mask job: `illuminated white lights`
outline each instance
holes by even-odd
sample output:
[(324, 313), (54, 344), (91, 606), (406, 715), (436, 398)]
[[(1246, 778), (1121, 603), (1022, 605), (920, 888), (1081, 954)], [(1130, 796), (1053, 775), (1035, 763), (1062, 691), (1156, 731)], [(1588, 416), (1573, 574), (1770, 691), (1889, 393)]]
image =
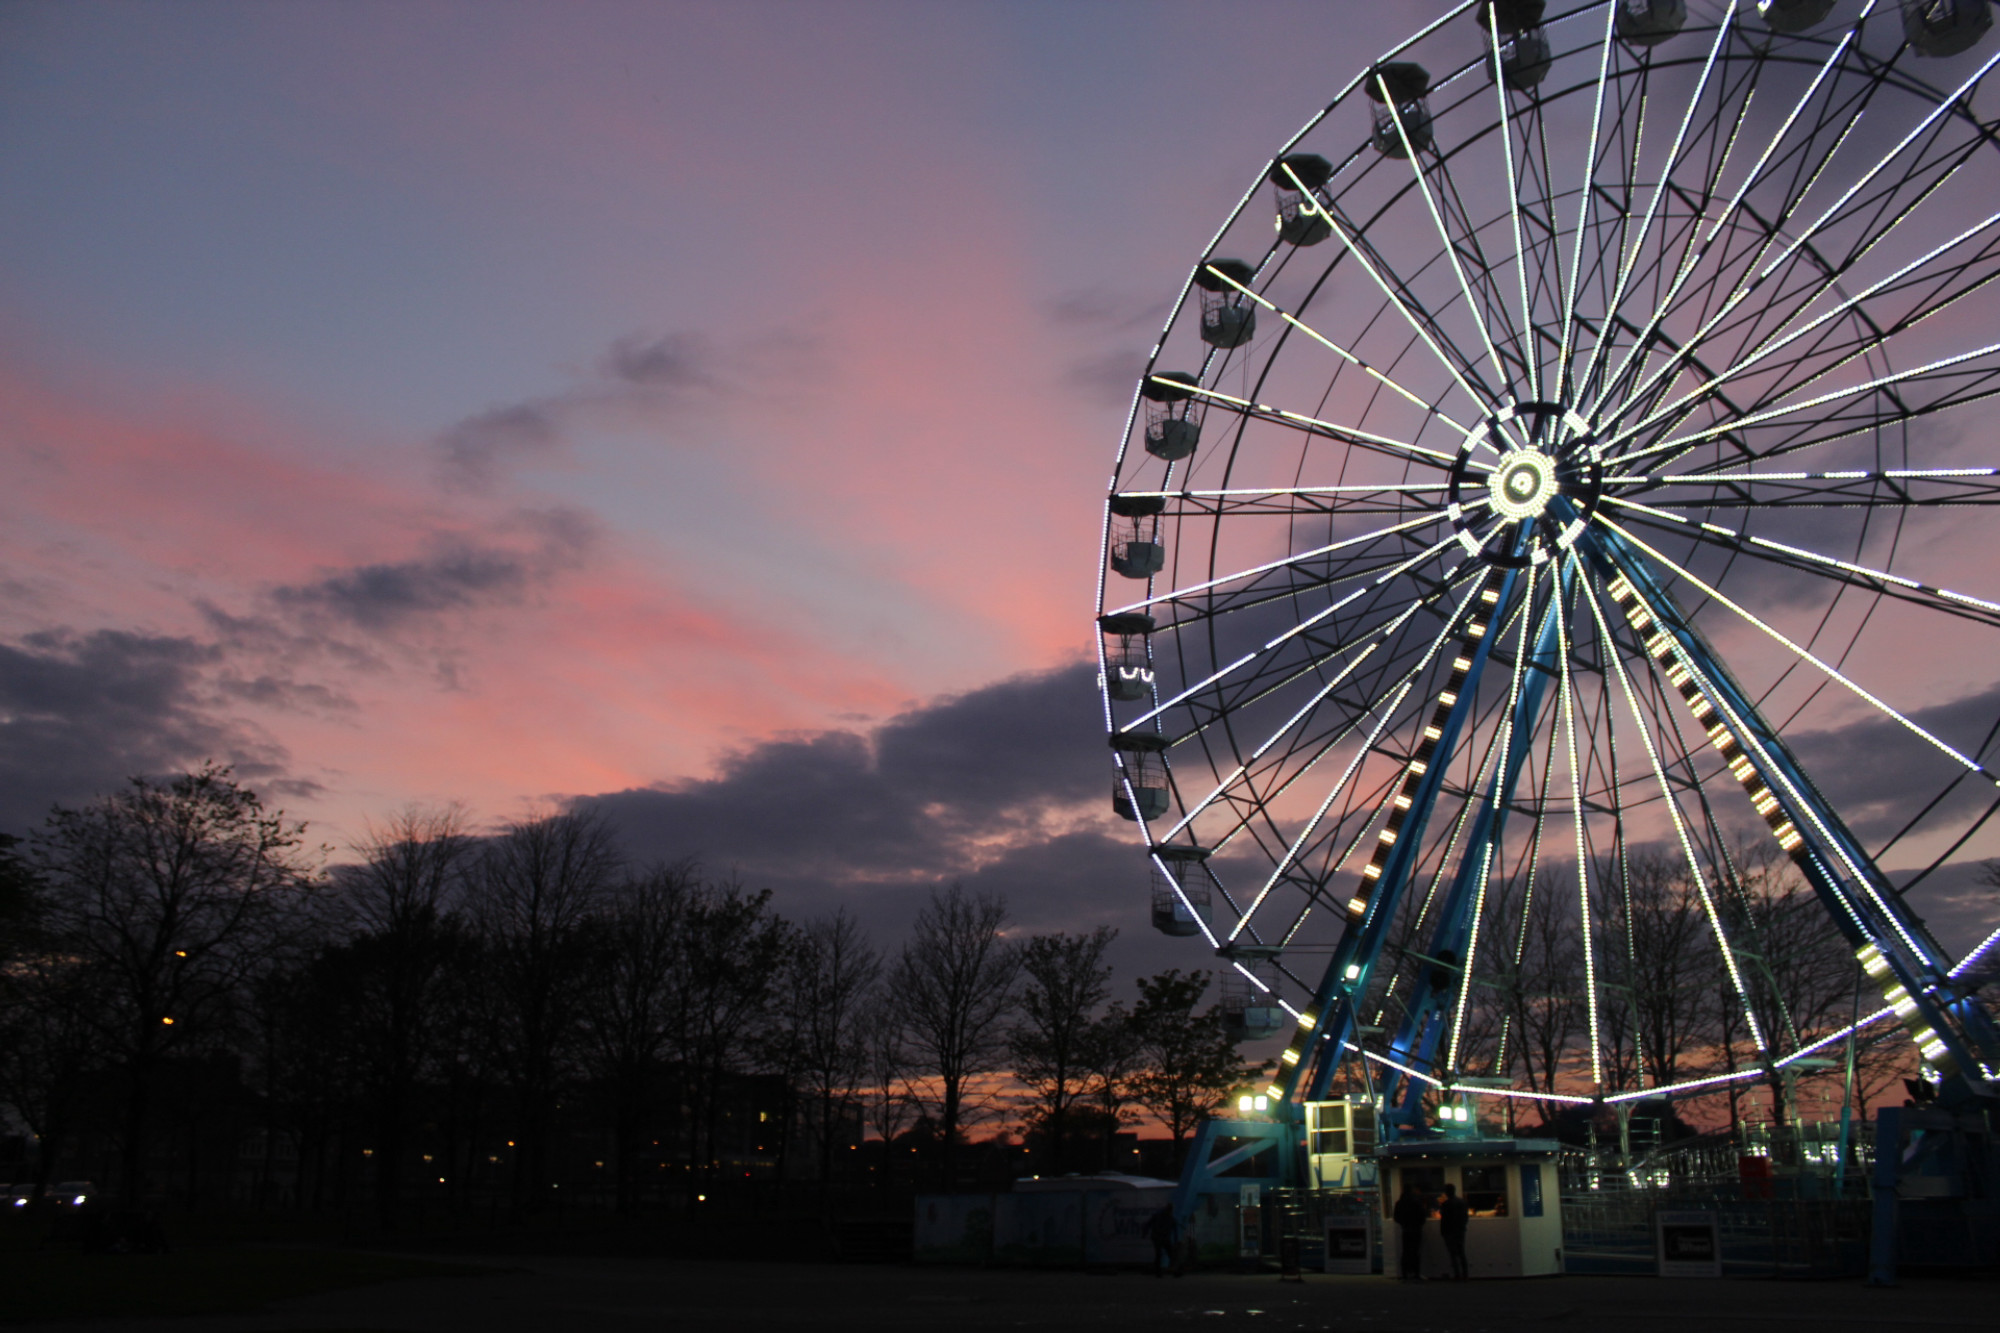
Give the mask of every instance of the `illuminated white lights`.
[(1867, 975), (1871, 978), (1879, 978), (1890, 971), (1890, 965), (1877, 944), (1871, 941), (1857, 951), (1856, 956)]
[(1538, 449), (1530, 448), (1506, 453), (1489, 477), (1488, 489), (1492, 507), (1506, 519), (1517, 521), (1539, 517), (1559, 491), (1554, 460)]
[(1315, 1028), (1317, 1019), (1315, 1015), (1310, 1012), (1304, 1012), (1298, 1015), (1298, 1026), (1303, 1031), (1310, 1032)]
[(1281, 1062), (1288, 1067), (1296, 1066), (1300, 1060), (1300, 1054), (1298, 1050), (1288, 1047), (1281, 1055)]
[(1344, 979), (1350, 982), (1356, 980), (1360, 977), (1362, 970), (1361, 966), (1357, 963), (1350, 963), (1346, 968), (1344, 974)]
[(1350, 899), (1347, 908), (1349, 916), (1359, 917), (1366, 912), (1367, 903), (1364, 898), (1357, 896)]
[[(1756, 1050), (1768, 1050), (1760, 1021), (1750, 1001), (1738, 963), (1712, 895), (1707, 875), (1703, 872), (1678, 801), (1668, 779), (1636, 691), (1618, 653), (1607, 655), (1636, 727), (1711, 930)], [(1644, 610), (1633, 584), (1621, 573), (1607, 585), (1607, 590), (1635, 624)], [(1609, 640), (1610, 632), (1596, 598), (1587, 596), (1583, 600), (1591, 610), (1601, 636)], [(1697, 688), (1693, 675), (1678, 656), (1661, 658), (1663, 668), (1671, 663), (1683, 667), (1679, 689)], [(1606, 1100), (1625, 1100), (1648, 1093), (1615, 1096)], [(1651, 1089), (1655, 1096), (1671, 1089)], [(1724, 1075), (1721, 1082), (1740, 1075)]]

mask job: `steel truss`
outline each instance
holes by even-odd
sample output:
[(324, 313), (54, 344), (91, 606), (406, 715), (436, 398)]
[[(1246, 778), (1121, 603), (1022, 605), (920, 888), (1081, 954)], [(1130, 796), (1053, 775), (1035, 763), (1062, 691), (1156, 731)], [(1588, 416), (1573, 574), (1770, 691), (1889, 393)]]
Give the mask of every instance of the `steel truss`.
[[(1269, 163), (1194, 268), (1142, 379), (1110, 486), (1099, 628), (1133, 686), (1104, 691), (1118, 796), (1194, 934), (1294, 1027), (1265, 1091), (1285, 1116), (1363, 1068), (1394, 1133), (1423, 1124), (1426, 1104), (1477, 1084), (1480, 1098), (1606, 1106), (1781, 1079), (1851, 1030), (1786, 994), (1783, 947), (1748, 887), (1788, 866), (1855, 981), (1900, 1025), (1949, 1099), (1991, 1097), (2000, 1043), (1967, 971), (1931, 934), (1910, 893), (1941, 866), (1998, 853), (2000, 684), (1965, 686), (2000, 626), (2000, 589), (1959, 555), (1981, 532), (1952, 522), (2000, 504), (2000, 469), (1983, 416), (2000, 383), (2000, 118), (1992, 110), (1995, 39), (1956, 49), (1891, 0), (1853, 0), (1806, 32), (1775, 31), (1745, 2), (1689, 0), (1684, 21), (1635, 28), (1631, 2), (1497, 6), (1462, 2), (1362, 71)], [(1718, 994), (1720, 1072), (1646, 1017), (1636, 925), (1661, 875), (1671, 879)], [(1192, 1179), (1233, 1180), (1254, 1161), (1288, 1182), (1300, 1167), (1295, 1134), (1220, 1120), (1204, 1130)], [(1898, 789), (1872, 793), (1813, 757), (1850, 733), (1898, 756)], [(1522, 990), (1545, 926), (1577, 955), (1561, 1006)]]

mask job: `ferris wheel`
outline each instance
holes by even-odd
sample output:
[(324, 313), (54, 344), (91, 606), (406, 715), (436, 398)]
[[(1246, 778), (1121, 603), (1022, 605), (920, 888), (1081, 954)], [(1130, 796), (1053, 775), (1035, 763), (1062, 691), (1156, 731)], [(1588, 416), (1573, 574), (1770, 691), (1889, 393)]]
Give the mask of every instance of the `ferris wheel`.
[[(1986, 0), (1619, 0), (1572, 5), (1483, 0), (1460, 4), (1361, 70), (1268, 163), (1193, 269), (1137, 389), (1107, 499), (1097, 629), (1116, 812), (1138, 826), (1153, 884), (1153, 925), (1218, 952), (1239, 1033), (1287, 1039), (1268, 1095), (1317, 1101), (1341, 1071), (1365, 1070), (1384, 1105), (1419, 1117), (1430, 1093), (1615, 1104), (1770, 1076), (1843, 1036), (1776, 1003), (1744, 885), (1758, 865), (1795, 875), (1862, 999), (1852, 1019), (1899, 1024), (1942, 1085), (1991, 1093), (2000, 1036), (1923, 918), (1924, 893), (1958, 864), (1999, 853), (1999, 550), (1988, 510), (2000, 503), (2000, 56)], [(1642, 954), (1633, 897), (1641, 863), (1675, 875), (1736, 1044), (1688, 1078), (1663, 1077), (1629, 1019)], [(1492, 1000), (1518, 981), (1531, 937), (1554, 932), (1577, 957), (1564, 1050), (1525, 1075), (1517, 1013)]]

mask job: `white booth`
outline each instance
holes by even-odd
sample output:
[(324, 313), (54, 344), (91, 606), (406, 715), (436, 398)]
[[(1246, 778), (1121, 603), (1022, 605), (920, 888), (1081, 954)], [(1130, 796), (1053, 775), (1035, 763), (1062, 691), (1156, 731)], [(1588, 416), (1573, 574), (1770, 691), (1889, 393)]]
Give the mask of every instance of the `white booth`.
[(1394, 1273), (1400, 1239), (1393, 1212), (1407, 1185), (1413, 1184), (1433, 1202), (1425, 1229), (1422, 1274), (1427, 1277), (1448, 1275), (1452, 1270), (1439, 1228), (1436, 1204), (1449, 1183), (1471, 1207), (1465, 1245), (1470, 1278), (1553, 1275), (1563, 1272), (1561, 1207), (1556, 1168), (1558, 1142), (1546, 1139), (1438, 1139), (1398, 1141), (1378, 1148), (1385, 1264)]

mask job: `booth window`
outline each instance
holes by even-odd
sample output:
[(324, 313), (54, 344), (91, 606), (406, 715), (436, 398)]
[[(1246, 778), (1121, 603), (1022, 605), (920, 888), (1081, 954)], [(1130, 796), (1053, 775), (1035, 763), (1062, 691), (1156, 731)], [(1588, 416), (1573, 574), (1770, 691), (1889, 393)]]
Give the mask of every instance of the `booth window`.
[[(1400, 1171), (1402, 1190), (1413, 1186), (1428, 1200), (1431, 1216), (1435, 1216), (1437, 1203), (1442, 1194), (1445, 1178), (1444, 1168), (1440, 1166), (1403, 1166)], [(1394, 1198), (1385, 1198), (1386, 1210), (1393, 1216), (1395, 1200), (1402, 1194), (1400, 1189)]]
[(1504, 1217), (1509, 1215), (1506, 1175), (1504, 1165), (1468, 1165), (1461, 1169), (1463, 1195), (1474, 1217)]
[(1311, 1151), (1315, 1154), (1343, 1154), (1349, 1151), (1349, 1138), (1347, 1129), (1343, 1125), (1329, 1128), (1315, 1128), (1312, 1133), (1312, 1144)]
[(1522, 1192), (1522, 1213), (1525, 1218), (1543, 1217), (1543, 1202), (1541, 1170), (1539, 1164), (1525, 1163), (1520, 1165)]

